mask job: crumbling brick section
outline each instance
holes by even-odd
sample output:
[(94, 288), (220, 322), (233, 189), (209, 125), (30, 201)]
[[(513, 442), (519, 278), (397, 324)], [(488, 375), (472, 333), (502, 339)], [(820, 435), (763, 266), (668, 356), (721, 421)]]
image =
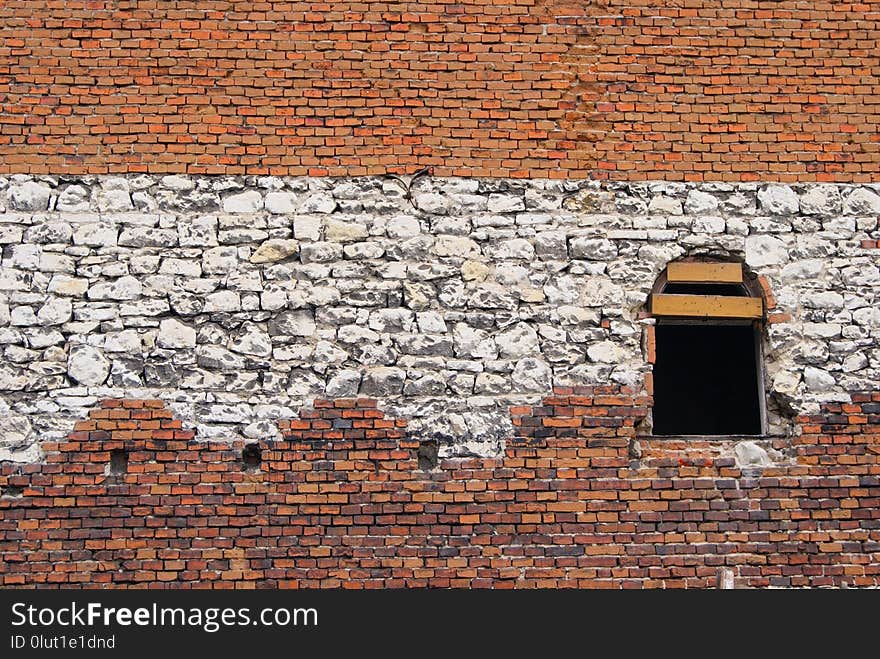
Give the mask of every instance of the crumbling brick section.
[[(790, 443), (790, 462), (741, 469), (711, 443), (651, 439), (634, 451), (638, 423), (651, 401), (619, 387), (560, 388), (537, 405), (513, 409), (514, 433), (502, 458), (441, 459), (438, 466), (419, 464), (419, 441), (406, 435), (405, 420), (390, 419), (369, 399), (317, 400), (296, 419), (280, 421), (282, 439), (260, 442), (260, 462), (243, 465), (243, 443), (198, 442), (159, 401), (106, 401), (61, 442), (44, 443), (44, 464), (0, 466), (0, 585), (7, 587), (52, 587), (56, 586), (181, 588), (332, 587), (357, 588), (401, 587), (596, 588), (715, 587), (720, 569), (731, 570), (737, 586), (880, 586), (880, 394), (861, 394), (798, 419), (803, 433)], [(128, 455), (124, 473), (110, 468), (112, 451)]]

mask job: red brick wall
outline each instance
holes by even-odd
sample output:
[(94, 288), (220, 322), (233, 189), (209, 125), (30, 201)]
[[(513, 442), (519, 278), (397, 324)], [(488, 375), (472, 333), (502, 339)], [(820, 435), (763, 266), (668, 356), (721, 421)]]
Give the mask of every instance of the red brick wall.
[[(522, 587), (713, 587), (720, 567), (732, 569), (738, 587), (825, 585), (880, 586), (880, 394), (854, 396), (852, 403), (827, 405), (820, 414), (799, 418), (803, 433), (791, 442), (792, 465), (742, 471), (713, 444), (670, 440), (643, 442), (641, 458), (631, 455), (631, 439), (649, 401), (612, 388), (559, 389), (540, 406), (512, 409), (516, 433), (502, 459), (443, 459), (436, 470), (419, 470), (416, 441), (406, 437), (404, 421), (386, 419), (372, 399), (319, 401), (297, 419), (281, 422), (284, 441), (263, 442), (260, 469), (242, 467), (240, 443), (197, 442), (159, 401), (105, 401), (62, 442), (45, 444), (45, 465), (0, 464), (0, 582), (1, 586), (172, 587)], [(128, 473), (106, 476), (111, 449), (128, 449)]]
[(435, 175), (526, 176), (752, 180), (756, 179), (866, 181), (880, 174), (880, 2), (803, 2), (792, 0), (696, 0), (684, 4), (639, 0), (543, 0), (326, 3), (211, 0), (18, 0), (0, 4), (0, 173), (114, 173), (118, 172), (325, 175), (385, 174), (433, 166)]

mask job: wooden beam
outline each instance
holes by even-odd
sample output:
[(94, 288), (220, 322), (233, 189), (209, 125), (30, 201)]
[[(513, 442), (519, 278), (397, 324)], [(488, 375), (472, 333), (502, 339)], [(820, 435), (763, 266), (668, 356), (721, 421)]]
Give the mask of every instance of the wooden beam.
[(697, 318), (739, 318), (760, 319), (763, 315), (763, 303), (760, 298), (727, 296), (655, 294), (651, 296), (651, 313), (656, 316), (684, 317)]
[(671, 283), (730, 283), (741, 284), (743, 280), (742, 264), (737, 263), (676, 262), (667, 264), (667, 280)]

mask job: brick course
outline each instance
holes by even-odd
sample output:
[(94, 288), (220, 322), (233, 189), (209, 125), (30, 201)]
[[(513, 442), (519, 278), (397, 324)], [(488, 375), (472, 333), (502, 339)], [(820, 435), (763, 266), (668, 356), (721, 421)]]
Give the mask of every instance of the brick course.
[(160, 173), (314, 175), (355, 175), (412, 172), (430, 166), (437, 175), (693, 180), (754, 180), (868, 182), (880, 174), (880, 50), (880, 3), (874, 0), (857, 3), (698, 0), (676, 8), (647, 0), (565, 0), (305, 3), (288, 1), (165, 0), (21, 0), (0, 6), (0, 174)]
[[(618, 387), (559, 388), (539, 405), (513, 408), (514, 432), (503, 458), (443, 459), (435, 469), (420, 470), (416, 455), (419, 443), (407, 437), (404, 420), (386, 418), (372, 399), (317, 400), (296, 419), (280, 421), (283, 440), (260, 443), (263, 463), (257, 468), (241, 464), (242, 443), (198, 442), (158, 400), (107, 400), (74, 428), (64, 441), (44, 444), (45, 464), (0, 464), (0, 585), (7, 587), (91, 587), (208, 588), (313, 587), (630, 588), (715, 586), (719, 568), (732, 569), (737, 586), (880, 586), (880, 394), (855, 394), (851, 402), (826, 404), (819, 413), (798, 417), (801, 434), (776, 448), (789, 451), (790, 465), (741, 469), (712, 442), (643, 439), (635, 456), (636, 424), (646, 413), (651, 400)], [(112, 475), (107, 465), (112, 449), (128, 450), (128, 473)]]

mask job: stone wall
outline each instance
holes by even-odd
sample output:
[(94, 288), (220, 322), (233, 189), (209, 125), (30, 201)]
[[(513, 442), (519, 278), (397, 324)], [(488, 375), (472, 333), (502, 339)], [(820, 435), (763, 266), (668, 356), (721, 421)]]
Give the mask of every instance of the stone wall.
[(320, 178), (140, 176), (116, 177), (12, 177), (0, 179), (2, 264), (0, 272), (0, 461), (40, 462), (40, 442), (60, 440), (101, 398), (162, 399), (199, 440), (266, 440), (276, 435), (278, 419), (292, 419), (316, 397), (374, 396), (389, 415), (407, 419), (410, 438), (439, 440), (441, 455), (500, 456), (513, 432), (508, 407), (536, 403), (556, 387), (610, 385), (645, 391), (647, 295), (667, 261), (700, 254), (745, 261), (752, 275), (762, 277), (772, 311), (763, 336), (771, 438), (797, 435), (796, 415), (816, 413), (820, 404), (849, 401), (852, 392), (876, 391), (880, 376), (880, 252), (877, 248), (880, 184), (699, 184), (445, 178)]

